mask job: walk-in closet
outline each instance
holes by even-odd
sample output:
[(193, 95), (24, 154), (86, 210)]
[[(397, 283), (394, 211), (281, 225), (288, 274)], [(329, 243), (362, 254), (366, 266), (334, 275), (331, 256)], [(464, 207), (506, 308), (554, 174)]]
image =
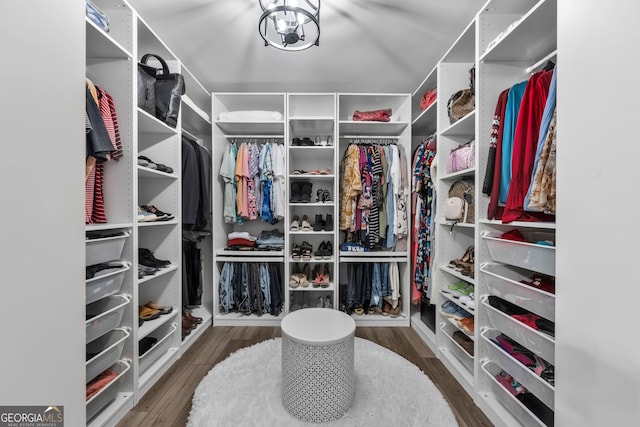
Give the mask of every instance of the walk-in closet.
[[(267, 22), (257, 26), (265, 1), (246, 1), (244, 12), (223, 3), (189, 0), (183, 4), (145, 0), (59, 0), (34, 4), (11, 2), (0, 5), (0, 35), (5, 53), (3, 126), (6, 152), (1, 171), (3, 257), (2, 340), (5, 345), (0, 402), (1, 425), (33, 407), (60, 414), (68, 426), (142, 426), (148, 414), (156, 425), (186, 424), (195, 387), (222, 357), (280, 335), (280, 325), (288, 314), (311, 308), (337, 309), (355, 322), (357, 337), (377, 342), (412, 362), (441, 389), (460, 426), (633, 426), (640, 414), (638, 348), (631, 335), (639, 291), (633, 286), (633, 248), (640, 232), (633, 219), (633, 172), (639, 153), (633, 141), (633, 121), (640, 112), (634, 97), (633, 40), (639, 39), (640, 6), (630, 0), (609, 4), (588, 0), (467, 0), (456, 6), (322, 0), (319, 42), (300, 52), (283, 52), (268, 43)], [(214, 10), (235, 24), (204, 34), (193, 34)], [(169, 105), (159, 105), (144, 88), (159, 88), (158, 81), (173, 82)], [(388, 26), (405, 35), (411, 55), (382, 37)], [(253, 44), (237, 48), (235, 36), (250, 21)], [(351, 68), (364, 59), (377, 61), (369, 71), (353, 77)], [(317, 65), (313, 57), (332, 49), (333, 61)], [(367, 30), (369, 22), (378, 21), (386, 17), (385, 29)], [(293, 21), (300, 26), (313, 22), (301, 14)], [(416, 24), (416, 9), (431, 32)], [(215, 65), (206, 61), (211, 50), (217, 52)], [(421, 399), (406, 389), (406, 399)]]

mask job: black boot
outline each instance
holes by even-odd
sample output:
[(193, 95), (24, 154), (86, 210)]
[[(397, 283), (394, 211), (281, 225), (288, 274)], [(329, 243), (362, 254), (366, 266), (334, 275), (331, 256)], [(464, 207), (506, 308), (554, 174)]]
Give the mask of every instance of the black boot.
[(301, 183), (296, 181), (292, 181), (291, 183), (291, 187), (290, 202), (293, 203), (299, 203), (301, 200), (301, 193), (300, 191), (301, 187)]
[(333, 221), (332, 214), (327, 214), (326, 219), (324, 226), (324, 230), (327, 231), (333, 231)]
[(313, 231), (321, 231), (323, 228), (323, 224), (322, 215), (320, 214), (316, 214), (313, 228)]
[(301, 182), (300, 185), (300, 201), (304, 203), (307, 203), (311, 201), (312, 186), (312, 182)]

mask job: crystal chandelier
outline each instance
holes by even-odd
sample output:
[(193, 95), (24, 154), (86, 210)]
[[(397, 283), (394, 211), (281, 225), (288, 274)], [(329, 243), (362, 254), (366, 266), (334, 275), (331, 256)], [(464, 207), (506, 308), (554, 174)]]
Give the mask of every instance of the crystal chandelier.
[(259, 32), (264, 41), (266, 47), (270, 45), (282, 50), (298, 51), (306, 49), (314, 45), (318, 46), (320, 33), (319, 18), (320, 0), (258, 0), (263, 12), (259, 21)]

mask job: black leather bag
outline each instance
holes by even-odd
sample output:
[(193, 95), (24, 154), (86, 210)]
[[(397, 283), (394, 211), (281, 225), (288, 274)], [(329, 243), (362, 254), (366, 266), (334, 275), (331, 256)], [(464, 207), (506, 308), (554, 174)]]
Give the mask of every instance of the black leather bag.
[(155, 88), (157, 69), (142, 63), (138, 63), (138, 107), (155, 117), (156, 111)]
[(185, 86), (184, 77), (178, 73), (170, 73), (167, 63), (159, 55), (151, 54), (146, 54), (141, 58), (141, 63), (146, 65), (148, 59), (152, 57), (158, 60), (163, 68), (157, 70), (154, 86), (155, 96), (155, 116), (172, 127), (176, 127), (178, 118), (181, 100), (181, 96), (185, 93)]

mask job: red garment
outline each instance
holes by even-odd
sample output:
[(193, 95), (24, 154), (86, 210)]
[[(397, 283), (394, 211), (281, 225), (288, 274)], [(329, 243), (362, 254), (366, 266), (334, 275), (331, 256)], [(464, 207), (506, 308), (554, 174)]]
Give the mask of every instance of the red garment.
[(100, 112), (114, 149), (114, 151), (110, 153), (110, 158), (114, 160), (118, 160), (123, 156), (123, 152), (119, 130), (119, 128), (115, 106), (114, 102), (110, 94), (100, 87), (96, 86), (98, 93), (99, 102), (98, 104)]
[(539, 329), (536, 323), (536, 319), (537, 321), (541, 317), (531, 313), (529, 314), (516, 314), (512, 315), (513, 318), (529, 326), (535, 330), (539, 330)]
[(523, 242), (527, 242), (521, 232), (517, 229), (513, 229), (503, 233), (500, 237), (500, 238), (508, 240)]
[(549, 71), (541, 71), (533, 75), (527, 83), (522, 99), (515, 131), (512, 155), (512, 175), (504, 211), (502, 217), (502, 223), (508, 223), (514, 221), (553, 221), (556, 216), (530, 212), (524, 212), (523, 203), (529, 188), (532, 176), (535, 160), (541, 122), (553, 73), (553, 69)]
[(252, 247), (256, 246), (256, 242), (254, 241), (249, 240), (241, 238), (234, 238), (227, 241), (227, 247), (238, 246), (243, 246)]
[(555, 281), (553, 277), (546, 277), (537, 275), (533, 275), (529, 280), (521, 280), (520, 282), (527, 285), (540, 290), (545, 291), (549, 293), (555, 294)]
[(96, 378), (86, 385), (86, 400), (88, 400), (97, 393), (110, 383), (116, 378), (118, 374), (108, 369), (96, 377)]
[(498, 208), (501, 176), (502, 149), (503, 129), (508, 96), (510, 87), (499, 94), (494, 117), (499, 118), (500, 127), (496, 129), (492, 129), (492, 134), (497, 136), (496, 146), (495, 165), (492, 184), (490, 200), (488, 205), (487, 214), (487, 219), (500, 219), (502, 214), (502, 208)]

